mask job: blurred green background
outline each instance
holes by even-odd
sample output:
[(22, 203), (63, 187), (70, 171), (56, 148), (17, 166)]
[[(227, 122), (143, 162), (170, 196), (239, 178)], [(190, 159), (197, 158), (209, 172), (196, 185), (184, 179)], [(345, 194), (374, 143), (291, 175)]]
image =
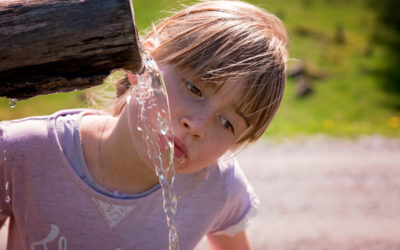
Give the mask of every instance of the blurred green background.
[[(264, 8), (281, 18), (289, 31), (290, 39), (290, 55), (289, 70), (302, 69), (302, 77), (289, 77), (286, 91), (281, 108), (265, 136), (280, 138), (306, 136), (320, 134), (337, 137), (354, 138), (364, 135), (378, 134), (391, 137), (400, 137), (400, 42), (399, 1), (387, 0), (361, 0), (357, 1), (339, 0), (255, 0), (249, 2)], [(87, 107), (86, 96), (89, 90), (35, 97), (28, 100), (20, 101), (11, 109), (7, 98), (0, 98), (0, 120), (13, 119), (31, 115), (49, 114), (61, 109), (83, 107)], [(153, 23), (185, 5), (195, 1), (147, 0), (133, 0), (139, 33), (144, 34)]]

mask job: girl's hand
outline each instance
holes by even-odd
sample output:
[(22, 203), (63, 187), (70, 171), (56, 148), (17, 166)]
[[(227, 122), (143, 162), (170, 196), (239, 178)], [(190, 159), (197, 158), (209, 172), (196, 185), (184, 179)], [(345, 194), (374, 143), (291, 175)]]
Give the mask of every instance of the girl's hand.
[(207, 237), (208, 242), (211, 250), (251, 250), (250, 244), (248, 240), (246, 232), (238, 232), (232, 237), (231, 237), (227, 235), (222, 235), (208, 234)]

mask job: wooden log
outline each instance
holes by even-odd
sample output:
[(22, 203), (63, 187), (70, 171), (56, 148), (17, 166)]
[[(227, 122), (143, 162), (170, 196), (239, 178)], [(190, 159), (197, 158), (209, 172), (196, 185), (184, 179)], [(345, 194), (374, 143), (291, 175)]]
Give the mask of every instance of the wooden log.
[(130, 0), (0, 0), (0, 96), (22, 99), (37, 95), (85, 88), (101, 84), (103, 80), (113, 69), (122, 68), (136, 72), (141, 71), (142, 64), (138, 47), (138, 37), (134, 20), (133, 8)]

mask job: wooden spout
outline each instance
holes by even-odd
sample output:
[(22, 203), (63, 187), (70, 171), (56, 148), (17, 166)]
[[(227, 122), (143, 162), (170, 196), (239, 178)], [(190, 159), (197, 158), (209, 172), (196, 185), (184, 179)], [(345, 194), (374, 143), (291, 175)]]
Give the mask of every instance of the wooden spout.
[(23, 99), (38, 95), (86, 88), (100, 84), (113, 69), (122, 68), (135, 72), (141, 71), (142, 63), (139, 51), (138, 40), (133, 10), (130, 0), (20, 0), (1, 0), (0, 5), (0, 96), (11, 98)]

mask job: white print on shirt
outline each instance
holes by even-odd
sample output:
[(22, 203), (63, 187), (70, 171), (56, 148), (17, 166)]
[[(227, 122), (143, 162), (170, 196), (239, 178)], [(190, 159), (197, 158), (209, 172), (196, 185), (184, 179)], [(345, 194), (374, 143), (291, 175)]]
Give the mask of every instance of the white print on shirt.
[[(48, 250), (47, 245), (47, 244), (52, 242), (56, 239), (59, 234), (60, 230), (58, 226), (51, 223), (50, 228), (51, 226), (49, 234), (43, 239), (40, 241), (32, 243), (30, 247), (30, 250), (35, 250), (36, 245), (37, 246), (42, 247), (39, 249)], [(58, 240), (58, 250), (67, 250), (67, 241), (65, 237), (64, 236), (60, 236)], [(115, 250), (123, 250), (119, 248), (118, 248)]]
[(133, 210), (134, 206), (132, 205), (119, 205), (113, 204), (100, 200), (93, 198), (92, 199), (92, 200), (96, 206), (99, 212), (107, 223), (111, 229), (115, 229), (118, 225), (120, 221), (124, 218)]
[[(31, 250), (35, 250), (36, 245), (42, 247), (39, 249), (48, 250), (47, 245), (47, 244), (52, 242), (56, 239), (59, 234), (60, 231), (58, 226), (51, 223), (50, 228), (51, 226), (49, 234), (43, 239), (40, 241), (32, 243), (30, 247)], [(58, 250), (67, 250), (67, 241), (65, 237), (64, 236), (60, 236), (58, 240)]]

